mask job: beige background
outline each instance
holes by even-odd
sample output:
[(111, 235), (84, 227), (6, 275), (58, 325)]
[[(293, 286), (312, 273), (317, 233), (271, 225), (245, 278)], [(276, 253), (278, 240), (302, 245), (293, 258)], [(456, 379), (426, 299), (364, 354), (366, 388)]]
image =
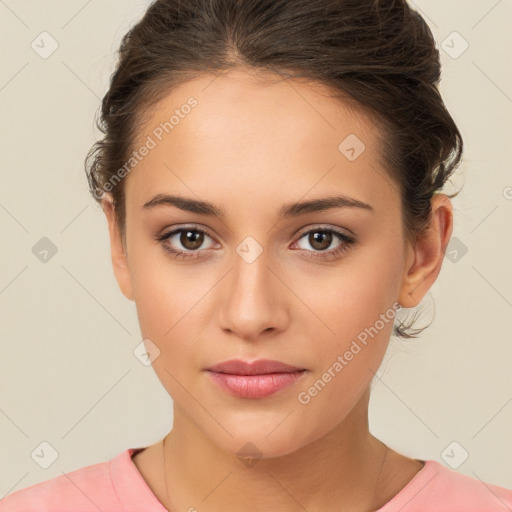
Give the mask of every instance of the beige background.
[[(0, 0), (0, 142), (1, 146), (0, 201), (1, 250), (0, 281), (0, 496), (87, 465), (107, 460), (127, 448), (147, 445), (161, 438), (172, 426), (172, 403), (151, 369), (134, 357), (133, 350), (141, 341), (134, 305), (123, 297), (112, 274), (106, 225), (103, 214), (88, 195), (82, 159), (97, 135), (92, 122), (113, 67), (113, 56), (121, 37), (147, 6), (147, 1), (125, 0)], [(512, 176), (511, 172), (512, 66), (507, 56), (512, 46), (512, 2), (508, 0), (423, 0), (417, 2), (442, 49), (444, 72), (441, 91), (465, 139), (466, 153), (456, 186), (465, 185), (455, 202), (455, 235), (441, 274), (425, 302), (425, 321), (435, 301), (435, 321), (418, 341), (393, 341), (373, 391), (370, 410), (371, 430), (377, 437), (408, 456), (439, 461), (446, 466), (459, 464), (466, 450), (469, 456), (456, 470), (490, 483), (512, 488), (512, 265)], [(60, 46), (45, 60), (30, 46), (46, 30)], [(58, 452), (58, 458), (45, 470), (30, 456), (46, 441)], [(58, 250), (45, 264), (32, 252), (35, 245), (46, 236)], [(464, 42), (452, 32), (456, 31), (470, 44), (458, 58)]]

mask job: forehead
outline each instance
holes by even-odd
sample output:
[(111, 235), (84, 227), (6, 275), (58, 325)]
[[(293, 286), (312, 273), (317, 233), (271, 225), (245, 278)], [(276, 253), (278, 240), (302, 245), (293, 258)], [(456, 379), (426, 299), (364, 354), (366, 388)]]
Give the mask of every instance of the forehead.
[[(326, 134), (330, 134), (334, 140), (343, 135), (344, 130), (351, 129), (372, 144), (376, 129), (362, 106), (341, 92), (318, 82), (288, 77), (274, 73), (253, 70), (249, 68), (238, 68), (216, 75), (204, 74), (176, 86), (145, 114), (145, 121), (138, 135), (139, 139), (170, 119), (174, 112), (180, 117), (172, 121), (172, 131), (175, 136), (187, 129), (206, 139), (209, 134), (227, 133), (234, 137), (239, 134), (238, 138), (257, 132), (263, 136), (278, 133), (282, 137), (288, 132), (290, 143), (302, 135), (314, 142), (325, 139)], [(192, 110), (186, 106), (192, 97), (197, 104)]]
[(206, 198), (213, 189), (226, 194), (237, 191), (256, 199), (258, 194), (275, 195), (276, 201), (286, 190), (290, 200), (296, 200), (312, 189), (350, 194), (363, 201), (361, 185), (366, 183), (367, 195), (383, 185), (394, 187), (383, 170), (378, 144), (378, 131), (369, 117), (352, 103), (333, 97), (333, 91), (322, 84), (285, 78), (279, 75), (237, 69), (218, 75), (202, 75), (176, 87), (149, 111), (133, 149), (141, 148), (150, 138), (152, 148), (129, 175), (126, 190), (127, 196), (133, 193), (140, 205), (152, 194), (171, 191), (178, 187), (190, 196), (190, 192)]

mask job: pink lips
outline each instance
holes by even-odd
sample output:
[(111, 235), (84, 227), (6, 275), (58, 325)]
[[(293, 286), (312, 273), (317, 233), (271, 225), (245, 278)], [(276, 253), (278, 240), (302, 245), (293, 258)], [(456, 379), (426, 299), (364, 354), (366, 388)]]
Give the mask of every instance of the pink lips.
[(305, 373), (305, 369), (283, 363), (278, 361), (261, 359), (251, 363), (240, 360), (229, 360), (208, 368), (207, 370), (213, 381), (226, 391), (234, 396), (242, 398), (262, 398), (270, 395), (293, 384)]

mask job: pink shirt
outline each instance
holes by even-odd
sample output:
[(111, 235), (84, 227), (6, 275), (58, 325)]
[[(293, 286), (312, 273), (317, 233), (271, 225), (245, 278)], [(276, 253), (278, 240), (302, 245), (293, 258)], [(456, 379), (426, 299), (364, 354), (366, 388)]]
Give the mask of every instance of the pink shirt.
[[(87, 466), (25, 488), (12, 493), (0, 500), (0, 512), (118, 512), (122, 511), (139, 512), (166, 512), (165, 508), (154, 495), (133, 462), (131, 456), (144, 448), (132, 448), (124, 451), (109, 461)], [(482, 482), (454, 471), (433, 460), (427, 460), (424, 466), (402, 490), (376, 512), (512, 512), (512, 490)]]

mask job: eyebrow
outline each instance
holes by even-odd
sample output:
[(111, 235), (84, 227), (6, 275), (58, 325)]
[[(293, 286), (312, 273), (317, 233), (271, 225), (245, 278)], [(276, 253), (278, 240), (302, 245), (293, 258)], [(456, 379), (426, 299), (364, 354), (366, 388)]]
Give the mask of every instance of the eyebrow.
[[(374, 208), (370, 205), (359, 200), (341, 195), (343, 196), (332, 196), (306, 201), (289, 203), (282, 206), (279, 212), (280, 217), (286, 218), (299, 216), (311, 213), (329, 210), (337, 208), (357, 208), (375, 212)], [(222, 219), (226, 219), (226, 211), (209, 202), (182, 197), (174, 195), (158, 194), (143, 205), (143, 210), (148, 210), (162, 206), (173, 206), (188, 212), (215, 217)]]

